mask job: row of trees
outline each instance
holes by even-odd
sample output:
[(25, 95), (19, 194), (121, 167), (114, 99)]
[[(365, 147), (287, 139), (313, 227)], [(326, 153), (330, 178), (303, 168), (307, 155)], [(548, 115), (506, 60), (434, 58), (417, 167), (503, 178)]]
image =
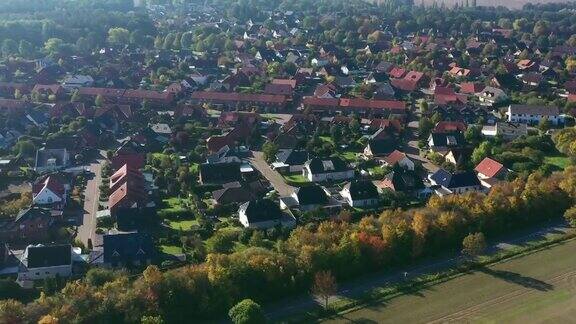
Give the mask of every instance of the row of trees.
[[(0, 318), (15, 323), (38, 320), (47, 314), (71, 322), (138, 322), (145, 316), (157, 316), (167, 322), (182, 322), (191, 319), (206, 319), (218, 316), (242, 299), (250, 298), (257, 302), (267, 301), (297, 292), (308, 291), (315, 275), (322, 271), (330, 271), (337, 279), (345, 279), (367, 272), (404, 264), (422, 256), (448, 248), (459, 248), (464, 238), (471, 233), (484, 233), (491, 236), (543, 220), (561, 217), (576, 201), (576, 167), (572, 167), (547, 177), (539, 173), (495, 186), (489, 194), (471, 193), (440, 198), (434, 196), (424, 208), (409, 210), (389, 210), (377, 215), (363, 218), (360, 222), (330, 221), (296, 228), (286, 240), (280, 240), (272, 247), (252, 247), (229, 254), (210, 253), (204, 263), (164, 272), (153, 266), (144, 271), (142, 276), (132, 281), (124, 274), (108, 274), (99, 280), (93, 280), (94, 275), (68, 284), (61, 292), (49, 297), (44, 296), (26, 306), (10, 300), (0, 303)], [(473, 254), (482, 238), (477, 235), (469, 238), (465, 247)]]

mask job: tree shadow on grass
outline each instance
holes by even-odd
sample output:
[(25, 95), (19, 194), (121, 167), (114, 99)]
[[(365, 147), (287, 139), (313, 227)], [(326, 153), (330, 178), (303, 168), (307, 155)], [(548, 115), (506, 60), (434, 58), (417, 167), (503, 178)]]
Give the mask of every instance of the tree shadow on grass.
[(522, 286), (526, 288), (533, 289), (540, 291), (551, 291), (554, 287), (553, 285), (538, 279), (530, 277), (523, 276), (520, 274), (513, 272), (501, 270), (496, 270), (484, 267), (477, 270), (499, 279)]

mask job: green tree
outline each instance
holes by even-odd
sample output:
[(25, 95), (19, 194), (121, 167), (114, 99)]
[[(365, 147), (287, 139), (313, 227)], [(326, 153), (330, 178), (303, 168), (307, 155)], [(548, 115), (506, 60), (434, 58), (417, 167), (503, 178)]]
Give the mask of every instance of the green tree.
[(102, 95), (98, 94), (95, 99), (95, 105), (99, 107), (102, 107), (104, 103), (104, 99)]
[(238, 303), (229, 310), (228, 314), (232, 322), (236, 324), (260, 324), (266, 322), (263, 312), (260, 305), (250, 299), (244, 299)]
[(472, 233), (465, 237), (462, 244), (463, 248), (462, 253), (470, 257), (475, 257), (483, 253), (486, 248), (486, 243), (485, 238), (483, 233), (479, 232), (480, 233)]
[(59, 54), (62, 50), (64, 47), (64, 42), (62, 39), (56, 38), (50, 38), (45, 42), (44, 46), (44, 50), (45, 50), (47, 54), (52, 55)]
[(127, 29), (119, 27), (115, 27), (117, 28), (110, 28), (108, 31), (108, 42), (114, 45), (124, 45), (129, 43), (130, 39), (130, 33)]
[(573, 206), (564, 213), (564, 217), (567, 222), (573, 227), (576, 227), (576, 206)]
[(552, 126), (552, 124), (548, 117), (545, 117), (541, 119), (538, 124), (538, 129), (543, 132), (545, 132), (549, 130)]
[(268, 141), (262, 146), (262, 153), (263, 151), (264, 158), (268, 163), (272, 163), (276, 158), (276, 154), (278, 153), (279, 149), (278, 145), (272, 142)]
[(488, 142), (484, 141), (486, 142), (483, 142), (473, 150), (471, 157), (472, 162), (475, 166), (476, 165), (482, 161), (482, 160), (490, 155), (492, 150), (492, 145)]

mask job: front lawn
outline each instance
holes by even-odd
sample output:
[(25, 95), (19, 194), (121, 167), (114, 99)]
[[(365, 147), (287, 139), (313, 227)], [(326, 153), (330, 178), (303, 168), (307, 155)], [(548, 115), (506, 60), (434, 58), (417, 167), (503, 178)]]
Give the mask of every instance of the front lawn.
[(300, 173), (295, 173), (293, 174), (285, 175), (283, 176), (285, 180), (289, 183), (296, 184), (302, 184), (309, 183), (309, 180), (306, 178)]
[(343, 159), (348, 162), (357, 162), (359, 159), (358, 154), (359, 156), (359, 153), (350, 151), (347, 151), (339, 153), (339, 156)]
[(182, 249), (180, 246), (168, 245), (161, 245), (160, 248), (162, 252), (163, 253), (173, 255), (177, 255), (182, 254)]
[(558, 167), (560, 169), (564, 169), (571, 165), (571, 162), (569, 157), (568, 157), (560, 155), (556, 156), (546, 156), (544, 160), (545, 163)]
[(189, 230), (193, 227), (191, 226), (197, 226), (199, 221), (195, 220), (176, 220), (178, 221), (172, 220), (168, 220), (167, 222), (170, 228), (174, 229), (175, 230)]

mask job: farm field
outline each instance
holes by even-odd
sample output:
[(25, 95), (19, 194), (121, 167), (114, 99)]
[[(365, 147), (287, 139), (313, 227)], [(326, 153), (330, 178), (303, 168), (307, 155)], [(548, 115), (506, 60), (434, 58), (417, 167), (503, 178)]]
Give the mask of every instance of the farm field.
[(576, 313), (576, 258), (573, 253), (576, 246), (576, 240), (572, 240), (545, 250), (495, 265), (428, 288), (410, 295), (406, 295), (379, 303), (326, 320), (327, 323), (443, 323), (448, 322), (471, 323), (557, 323), (572, 322)]

